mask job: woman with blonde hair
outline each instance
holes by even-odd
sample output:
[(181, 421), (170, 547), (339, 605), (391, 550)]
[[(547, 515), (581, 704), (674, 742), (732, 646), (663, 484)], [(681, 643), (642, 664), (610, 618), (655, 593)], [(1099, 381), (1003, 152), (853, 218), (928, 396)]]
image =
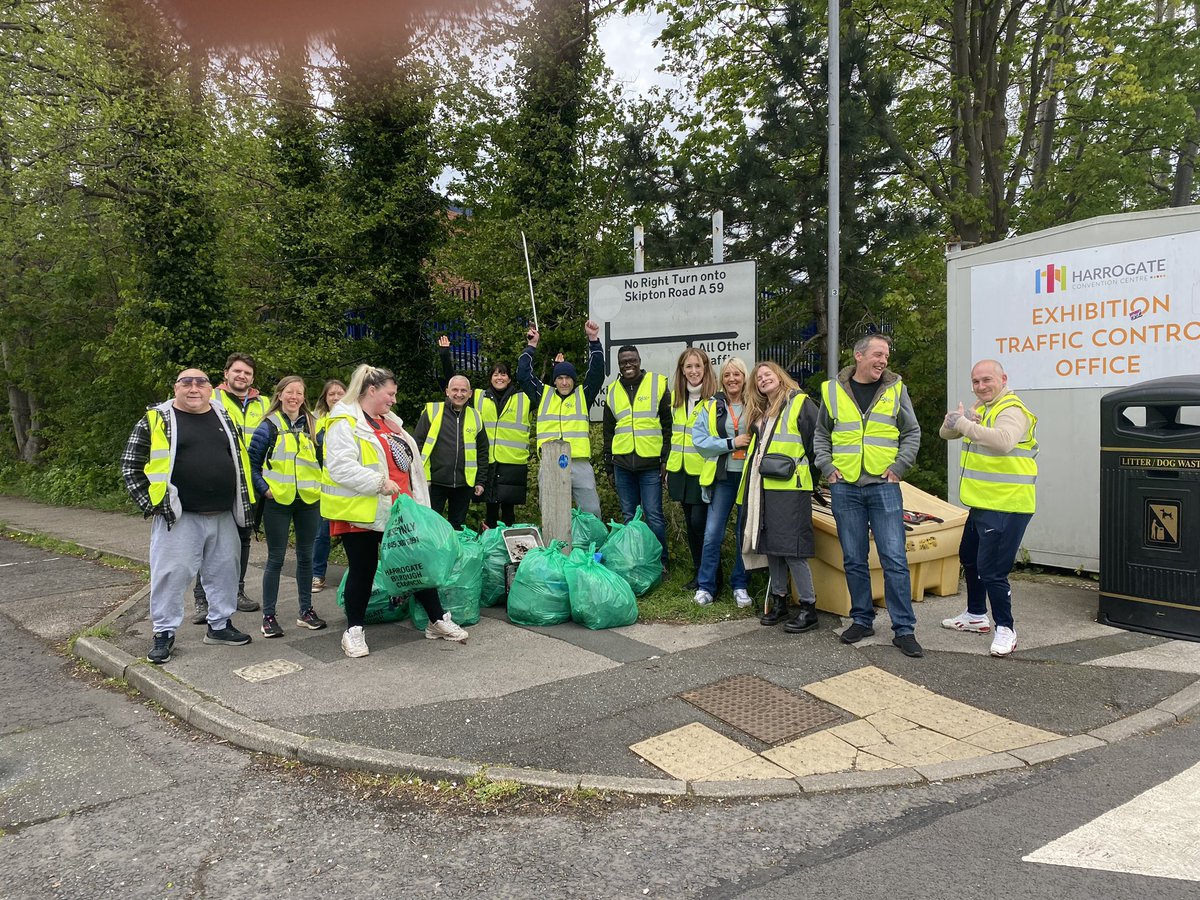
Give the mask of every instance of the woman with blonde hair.
[(688, 544), (693, 564), (693, 576), (684, 586), (685, 590), (697, 590), (707, 515), (700, 478), (705, 462), (693, 444), (692, 429), (716, 390), (716, 382), (708, 354), (696, 348), (688, 348), (679, 356), (674, 372), (671, 410), (673, 423), (670, 454), (666, 463), (668, 496), (680, 503), (684, 515)]
[[(387, 369), (362, 365), (355, 371), (345, 397), (332, 410), (326, 435), (322, 476), (321, 513), (331, 521), (331, 534), (340, 535), (349, 565), (344, 594), (347, 627), (341, 641), (344, 654), (355, 659), (369, 654), (364, 631), (365, 615), (379, 559), (380, 544), (393, 502), (403, 492), (421, 504), (429, 507), (429, 490), (418, 445), (404, 429), (402, 420), (391, 411), (397, 388), (394, 375)], [(462, 642), (469, 636), (442, 607), (436, 588), (417, 590), (413, 596), (424, 608), (430, 622), (425, 631), (426, 638)]]
[(320, 471), (315, 442), (313, 417), (305, 400), (305, 385), (301, 376), (291, 375), (280, 380), (275, 388), (270, 405), (253, 435), (248, 451), (251, 478), (256, 495), (263, 499), (262, 520), (268, 548), (268, 555), (262, 582), (262, 634), (268, 638), (281, 637), (284, 632), (277, 620), (276, 609), (280, 577), (288, 546), (289, 532), (294, 526), (296, 537), (296, 584), (299, 603), (298, 626), (313, 630), (323, 629), (327, 625), (312, 608), (312, 579), (314, 542), (320, 521)]
[[(734, 507), (746, 459), (746, 449), (750, 442), (749, 423), (745, 414), (747, 370), (743, 360), (733, 356), (720, 369), (720, 389), (696, 419), (692, 429), (692, 444), (704, 461), (699, 479), (707, 504), (706, 517), (695, 602), (700, 605), (711, 604), (721, 589), (721, 552), (729, 516)], [(734, 563), (730, 580), (737, 606), (743, 608), (750, 606), (749, 582), (738, 543), (735, 547)], [(741, 517), (739, 512), (735, 534), (741, 534)]]
[[(314, 409), (315, 424), (314, 429), (316, 438), (318, 462), (322, 461), (324, 433), (328, 425), (330, 411), (342, 398), (346, 392), (346, 386), (341, 380), (333, 378), (326, 381)], [(316, 593), (324, 589), (331, 544), (328, 521), (322, 517), (319, 524), (313, 552), (312, 581), (312, 591)]]
[(770, 574), (768, 604), (760, 624), (771, 626), (783, 621), (789, 613), (789, 573), (800, 599), (799, 610), (784, 626), (789, 633), (799, 633), (818, 627), (815, 592), (807, 558), (814, 556), (812, 493), (816, 480), (816, 470), (812, 467), (814, 431), (817, 419), (817, 406), (782, 368), (772, 361), (757, 362), (751, 375), (745, 412), (751, 435), (738, 498), (743, 507), (742, 550), (766, 555)]

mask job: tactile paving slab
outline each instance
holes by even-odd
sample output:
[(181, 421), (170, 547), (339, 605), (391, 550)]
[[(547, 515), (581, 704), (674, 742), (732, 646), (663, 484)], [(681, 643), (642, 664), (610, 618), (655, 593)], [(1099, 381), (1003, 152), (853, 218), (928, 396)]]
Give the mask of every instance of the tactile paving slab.
[(682, 699), (752, 737), (769, 744), (778, 744), (842, 718), (842, 714), (826, 703), (785, 689), (757, 676), (741, 674), (678, 695)]

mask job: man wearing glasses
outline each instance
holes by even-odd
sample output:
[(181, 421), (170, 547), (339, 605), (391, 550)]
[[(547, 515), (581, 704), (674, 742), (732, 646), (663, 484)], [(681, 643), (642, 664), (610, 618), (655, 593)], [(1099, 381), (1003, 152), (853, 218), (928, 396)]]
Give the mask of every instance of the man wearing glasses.
[(134, 428), (121, 459), (122, 476), (131, 498), (152, 521), (150, 552), (151, 585), (150, 610), (155, 638), (147, 660), (158, 665), (170, 660), (176, 631), (183, 620), (185, 590), (198, 573), (208, 590), (207, 632), (203, 642), (220, 645), (250, 644), (251, 638), (233, 627), (231, 619), (236, 607), (238, 586), (239, 530), (251, 522), (248, 480), (242, 462), (236, 427), (220, 402), (213, 400), (213, 387), (204, 372), (185, 368), (174, 383), (174, 399), (150, 407)]
[[(249, 469), (248, 449), (255, 430), (264, 417), (270, 402), (253, 387), (256, 364), (250, 355), (235, 352), (229, 355), (224, 373), (224, 381), (212, 392), (229, 416), (240, 436), (243, 468)], [(237, 601), (237, 611), (252, 612), (260, 609), (260, 604), (245, 595), (245, 579), (249, 561), (253, 521), (249, 520), (245, 527), (239, 527), (240, 550)], [(208, 619), (208, 607), (205, 588), (201, 578), (194, 586), (194, 613), (191, 620), (195, 625), (204, 624)], [(255, 500), (252, 485), (250, 490), (251, 502)]]

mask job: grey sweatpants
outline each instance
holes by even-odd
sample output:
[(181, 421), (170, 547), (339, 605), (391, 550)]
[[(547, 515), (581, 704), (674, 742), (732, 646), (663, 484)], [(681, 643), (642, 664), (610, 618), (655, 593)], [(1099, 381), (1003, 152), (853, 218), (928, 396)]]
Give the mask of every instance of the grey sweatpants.
[(572, 458), (571, 463), (571, 473), (572, 495), (573, 499), (580, 510), (592, 514), (598, 518), (602, 518), (599, 496), (597, 491), (594, 472), (591, 462), (587, 460)]
[(170, 530), (162, 516), (152, 517), (150, 555), (151, 580), (150, 609), (154, 632), (175, 632), (183, 621), (185, 594), (198, 573), (208, 593), (208, 624), (218, 630), (235, 613), (239, 573), (240, 540), (236, 523), (231, 511), (212, 515), (183, 512)]

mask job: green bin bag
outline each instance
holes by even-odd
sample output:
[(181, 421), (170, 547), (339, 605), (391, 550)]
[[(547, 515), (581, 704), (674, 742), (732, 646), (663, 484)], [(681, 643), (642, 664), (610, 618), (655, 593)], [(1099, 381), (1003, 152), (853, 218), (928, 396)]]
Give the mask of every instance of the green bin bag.
[(510, 621), (519, 625), (546, 626), (560, 624), (570, 619), (569, 593), (564, 571), (567, 559), (562, 552), (566, 542), (553, 541), (549, 547), (530, 549), (519, 564), (509, 595), (507, 609)]
[(482, 583), (480, 605), (487, 607), (495, 606), (503, 601), (506, 592), (505, 575), (505, 565), (509, 563), (509, 556), (503, 541), (503, 530), (508, 526), (498, 522), (496, 526), (485, 531), (480, 539), (482, 558)]
[(396, 593), (407, 594), (422, 588), (439, 588), (448, 584), (459, 553), (459, 542), (448, 522), (430, 508), (422, 505), (408, 495), (401, 494), (393, 505), (381, 543), (379, 564), (376, 577)]
[(608, 539), (608, 529), (600, 519), (593, 515), (575, 507), (572, 511), (571, 530), (572, 548), (586, 549), (593, 544), (599, 549)]
[[(409, 597), (394, 592), (383, 583), (377, 573), (366, 610), (364, 620), (366, 624), (376, 624), (401, 621), (408, 617)], [(337, 590), (337, 604), (344, 610), (345, 606), (344, 595), (347, 573), (343, 578)]]
[[(464, 528), (457, 532), (460, 549), (458, 560), (447, 585), (438, 589), (439, 597), (443, 609), (452, 614), (453, 621), (461, 627), (476, 624), (480, 618), (480, 600), (483, 577), (483, 550), (480, 537), (472, 530)], [(414, 627), (423, 630), (428, 624), (428, 617), (420, 603), (414, 598), (411, 604), (411, 614)]]
[(577, 549), (572, 551), (565, 567), (565, 574), (568, 585), (571, 619), (587, 628), (595, 630), (635, 624), (638, 617), (637, 601), (631, 588), (624, 578), (608, 569), (597, 560), (594, 544), (587, 551)]
[(614, 522), (610, 523), (610, 535), (602, 551), (604, 566), (624, 578), (638, 598), (643, 596), (657, 585), (662, 579), (661, 546), (657, 538), (643, 520), (643, 512), (639, 505), (633, 519), (626, 525)]

